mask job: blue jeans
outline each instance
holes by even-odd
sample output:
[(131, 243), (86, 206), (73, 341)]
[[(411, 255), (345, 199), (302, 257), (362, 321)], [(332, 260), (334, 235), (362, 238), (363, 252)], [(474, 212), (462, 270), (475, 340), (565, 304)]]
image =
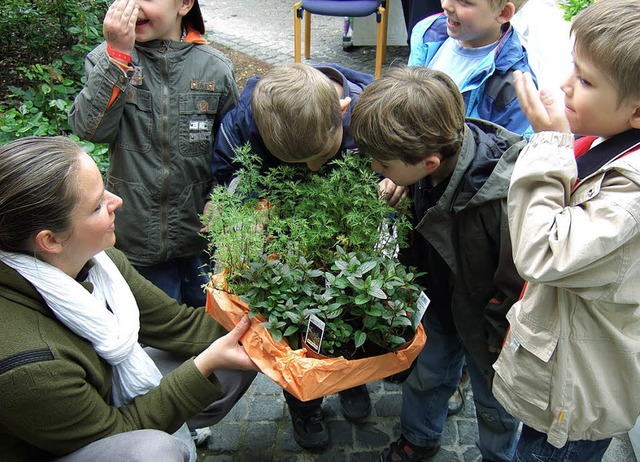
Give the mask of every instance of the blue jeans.
[(489, 387), (487, 379), (483, 376), (472, 357), (468, 353), (457, 335), (448, 335), (443, 332), (436, 312), (427, 310), (424, 320), (427, 337), (426, 343), (419, 355), (414, 369), (404, 383), (401, 416), (402, 435), (410, 442), (419, 446), (430, 446), (438, 443), (442, 436), (448, 413), (448, 401), (458, 385), (463, 364), (466, 358), (476, 410), (479, 433), (479, 439), (477, 443), (483, 458), (494, 461), (511, 461), (515, 451), (519, 421), (508, 414), (493, 396)]
[(206, 294), (203, 286), (209, 283), (208, 273), (210, 273), (209, 258), (206, 252), (196, 256), (173, 259), (168, 261), (149, 266), (142, 266), (134, 265), (139, 273), (179, 303), (184, 303), (192, 307), (198, 307), (206, 305)]
[(549, 462), (553, 461), (576, 462), (597, 462), (601, 460), (611, 441), (611, 438), (595, 441), (581, 440), (573, 441), (569, 441), (561, 448), (556, 448), (546, 441), (547, 435), (537, 431), (523, 424), (522, 432), (515, 456), (514, 462)]

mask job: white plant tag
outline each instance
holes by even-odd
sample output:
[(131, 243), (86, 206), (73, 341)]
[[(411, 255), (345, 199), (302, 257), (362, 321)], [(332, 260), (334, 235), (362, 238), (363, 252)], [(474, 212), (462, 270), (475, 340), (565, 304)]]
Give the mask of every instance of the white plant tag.
[(320, 353), (320, 349), (323, 336), (325, 329), (325, 323), (315, 315), (310, 315), (309, 321), (305, 338), (305, 341), (309, 347), (313, 349), (316, 353)]
[(418, 326), (426, 311), (430, 302), (430, 300), (426, 294), (422, 290), (416, 304), (416, 313), (411, 317), (411, 321), (414, 331), (417, 330)]

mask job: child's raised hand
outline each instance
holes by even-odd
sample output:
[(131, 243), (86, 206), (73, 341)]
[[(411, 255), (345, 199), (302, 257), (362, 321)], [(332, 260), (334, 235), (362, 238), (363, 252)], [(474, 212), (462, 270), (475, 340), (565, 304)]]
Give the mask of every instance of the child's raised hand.
[(139, 11), (137, 0), (115, 0), (108, 10), (103, 23), (103, 35), (109, 46), (115, 50), (130, 55), (134, 48), (135, 40), (135, 29)]
[(569, 124), (564, 113), (564, 105), (557, 101), (549, 90), (543, 90), (539, 92), (536, 88), (530, 73), (523, 73), (520, 71), (514, 71), (514, 83), (519, 102), (522, 109), (532, 126), (535, 132), (546, 131), (557, 131), (571, 133)]

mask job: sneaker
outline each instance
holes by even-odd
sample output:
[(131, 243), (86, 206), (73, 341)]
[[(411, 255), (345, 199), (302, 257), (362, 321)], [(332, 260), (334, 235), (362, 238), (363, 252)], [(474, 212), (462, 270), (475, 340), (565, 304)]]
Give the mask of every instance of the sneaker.
[(292, 420), (293, 434), (295, 441), (302, 447), (306, 449), (321, 449), (327, 447), (329, 443), (329, 437), (320, 406), (313, 412), (296, 412), (290, 408)]
[(395, 442), (391, 443), (390, 447), (384, 450), (379, 459), (380, 462), (407, 462), (420, 461), (433, 456), (440, 450), (440, 443), (438, 442), (430, 446), (423, 447), (412, 444), (401, 435), (399, 439)]
[(363, 421), (370, 415), (371, 409), (371, 403), (369, 394), (366, 385), (363, 385), (342, 391), (339, 393), (342, 410), (344, 416), (347, 420), (358, 423)]
[(212, 435), (212, 431), (209, 427), (200, 428), (191, 430), (191, 436), (194, 443), (197, 447), (201, 446), (209, 440)]
[(463, 372), (462, 377), (456, 390), (453, 394), (449, 399), (448, 404), (448, 415), (454, 415), (459, 413), (464, 407), (466, 402), (467, 396), (470, 386), (470, 379), (465, 365)]

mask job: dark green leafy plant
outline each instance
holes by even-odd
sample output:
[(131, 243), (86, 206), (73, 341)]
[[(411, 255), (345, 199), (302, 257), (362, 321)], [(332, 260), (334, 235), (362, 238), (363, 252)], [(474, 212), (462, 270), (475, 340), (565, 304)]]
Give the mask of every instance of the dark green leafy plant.
[[(410, 321), (421, 289), (415, 282), (417, 275), (393, 257), (397, 245), (403, 243), (410, 226), (404, 211), (395, 210), (378, 197), (377, 178), (370, 168), (367, 160), (355, 155), (347, 155), (326, 167), (326, 171), (311, 173), (306, 167), (284, 166), (261, 173), (258, 159), (246, 147), (238, 152), (237, 160), (244, 166), (231, 190), (218, 186), (211, 196), (211, 212), (203, 217), (212, 257), (218, 272), (224, 272), (228, 287), (250, 306), (250, 316), (262, 315), (265, 319), (264, 325), (277, 342), (285, 337), (293, 348), (298, 346), (297, 339), (305, 333), (310, 316), (315, 315), (326, 323), (321, 352), (328, 355), (366, 356), (394, 350), (414, 336)], [(392, 229), (395, 233), (383, 233)]]
[[(104, 0), (3, 0), (3, 6), (0, 10), (0, 50), (7, 64), (0, 71), (1, 80), (16, 83), (8, 86), (0, 98), (0, 144), (25, 136), (41, 136), (67, 134), (71, 132), (68, 122), (67, 113), (76, 95), (82, 88), (84, 80), (84, 58), (89, 51), (102, 41), (102, 20), (110, 3)], [(107, 146), (80, 141), (86, 151), (93, 157), (104, 173), (108, 165)]]

